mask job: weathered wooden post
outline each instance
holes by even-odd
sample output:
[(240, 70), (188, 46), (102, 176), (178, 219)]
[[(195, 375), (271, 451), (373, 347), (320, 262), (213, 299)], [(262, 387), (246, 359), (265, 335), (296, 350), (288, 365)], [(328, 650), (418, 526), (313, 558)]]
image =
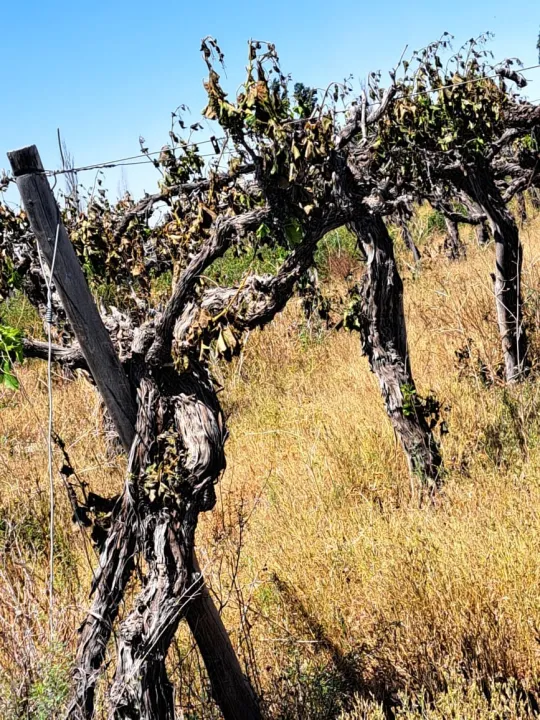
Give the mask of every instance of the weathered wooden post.
[(25, 148), (7, 153), (13, 173), (34, 234), (47, 265), (51, 267), (56, 234), (59, 225), (57, 254), (55, 262), (54, 279), (57, 290), (91, 373), (114, 423), (123, 445), (128, 451), (134, 438), (137, 410), (135, 398), (111, 340), (91, 295), (79, 262), (62, 222), (59, 210), (44, 171), (36, 145)]
[[(58, 243), (54, 271), (54, 282), (87, 364), (115, 426), (125, 450), (129, 453), (136, 436), (137, 405), (134, 393), (92, 297), (77, 257), (61, 220), (61, 215), (43, 168), (37, 148), (33, 145), (7, 153), (32, 230), (50, 270), (57, 231)], [(197, 591), (191, 596), (186, 612), (187, 621), (198, 645), (208, 672), (214, 697), (226, 720), (259, 720), (261, 716), (257, 700), (249, 682), (244, 674), (215, 604), (201, 578)], [(126, 552), (123, 557), (116, 557), (117, 567), (108, 572), (104, 565), (107, 555), (102, 555), (100, 571), (101, 589), (94, 587), (95, 594), (115, 593), (108, 618), (93, 617), (83, 626), (81, 639), (93, 644), (93, 651), (77, 671), (83, 675), (70, 708), (69, 717), (85, 719), (93, 716), (95, 686), (119, 603), (131, 571), (132, 553)], [(119, 515), (119, 528), (115, 538), (130, 546), (135, 544), (134, 529)], [(118, 510), (119, 514), (126, 505), (125, 497)]]

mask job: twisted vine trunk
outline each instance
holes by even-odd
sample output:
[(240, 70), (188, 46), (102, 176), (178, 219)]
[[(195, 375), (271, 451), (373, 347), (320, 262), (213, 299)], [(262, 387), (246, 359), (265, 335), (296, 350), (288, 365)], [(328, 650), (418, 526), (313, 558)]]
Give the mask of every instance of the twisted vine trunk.
[[(165, 667), (168, 650), (180, 622), (186, 615), (197, 639), (201, 639), (201, 651), (213, 661), (212, 672), (223, 662), (240, 667), (229, 642), (215, 635), (206, 618), (201, 618), (199, 604), (205, 600), (202, 576), (194, 558), (194, 540), (199, 513), (212, 509), (216, 500), (214, 486), (225, 466), (224, 446), (227, 434), (223, 416), (210, 378), (203, 368), (192, 362), (190, 370), (178, 375), (172, 368), (162, 368), (154, 376), (142, 375), (138, 389), (137, 433), (131, 449), (125, 490), (102, 553), (100, 573), (96, 579), (94, 604), (83, 626), (78, 654), (77, 686), (68, 713), (69, 720), (87, 720), (93, 716), (95, 685), (104, 660), (105, 650), (137, 553), (143, 554), (147, 570), (142, 589), (119, 629), (115, 680), (110, 692), (110, 720), (175, 720), (174, 692)], [(242, 687), (228, 687), (225, 691), (213, 682), (212, 689), (226, 717), (231, 720), (260, 720), (260, 710), (246, 678)]]
[(493, 277), (497, 317), (504, 358), (506, 380), (511, 383), (520, 380), (526, 375), (530, 365), (528, 357), (528, 346), (523, 316), (523, 307), (521, 289), (522, 249), (517, 225), (491, 175), (488, 169), (481, 166), (465, 175), (466, 191), (478, 204), (488, 217), (495, 243), (495, 271)]
[(124, 493), (114, 513), (114, 519), (101, 555), (99, 568), (92, 584), (93, 603), (79, 631), (79, 639), (74, 676), (74, 689), (66, 716), (70, 720), (88, 720), (93, 717), (96, 686), (105, 657), (105, 653), (125, 590), (133, 570), (136, 550), (137, 518), (133, 493), (135, 489), (131, 481), (132, 473), (136, 460), (135, 453), (131, 454)]
[(120, 626), (115, 683), (111, 691), (112, 717), (118, 720), (135, 718), (173, 720), (175, 712), (172, 686), (168, 678), (165, 664), (169, 647), (191, 596), (195, 594), (200, 576), (194, 577), (192, 561), (195, 531), (199, 512), (211, 509), (215, 503), (214, 485), (225, 466), (224, 444), (226, 433), (223, 417), (213, 389), (202, 370), (178, 375), (174, 372), (161, 370), (158, 379), (143, 378), (139, 387), (139, 429), (135, 445), (142, 455), (141, 470), (138, 478), (140, 498), (139, 507), (142, 550), (148, 569), (143, 588), (135, 602), (132, 610)]
[(377, 376), (388, 415), (405, 452), (411, 473), (420, 477), (423, 483), (433, 490), (439, 485), (442, 467), (440, 450), (419, 404), (409, 359), (403, 301), (403, 284), (396, 265), (392, 242), (384, 222), (378, 214), (372, 214), (356, 221), (352, 227), (367, 258), (366, 270), (358, 289), (360, 308), (359, 318), (362, 348), (369, 361), (371, 369)]
[[(192, 533), (186, 534), (182, 517), (173, 510), (162, 508), (156, 513), (149, 514), (143, 522), (144, 530), (145, 558), (149, 568), (144, 588), (135, 601), (135, 608), (121, 624), (118, 646), (116, 678), (111, 693), (112, 710), (110, 716), (119, 719), (136, 717), (140, 718), (174, 720), (174, 700), (173, 689), (168, 677), (165, 664), (169, 647), (182, 617), (183, 606), (189, 602), (189, 581), (193, 576), (190, 560), (186, 553), (193, 541)], [(190, 521), (194, 528), (196, 521), (196, 512)]]

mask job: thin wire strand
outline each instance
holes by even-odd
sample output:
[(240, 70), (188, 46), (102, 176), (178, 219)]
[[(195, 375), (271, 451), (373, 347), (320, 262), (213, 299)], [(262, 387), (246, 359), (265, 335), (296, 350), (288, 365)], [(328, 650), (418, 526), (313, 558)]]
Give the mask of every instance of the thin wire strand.
[[(487, 75), (480, 78), (475, 78), (458, 82), (427, 90), (418, 91), (409, 95), (395, 96), (394, 101), (407, 98), (411, 98), (420, 96), (433, 94), (445, 89), (449, 89), (469, 84), (481, 82), (487, 79), (492, 79), (499, 77), (499, 73), (494, 73), (491, 75)], [(535, 65), (520, 69), (519, 72), (521, 73), (540, 68), (540, 64)], [(336, 110), (334, 114), (346, 114), (350, 109), (346, 109), (344, 110)], [(370, 107), (381, 106), (381, 101), (376, 101), (371, 103)], [(527, 103), (532, 104), (540, 100), (529, 100)]]
[[(492, 79), (499, 77), (499, 73), (494, 73), (491, 75), (487, 75), (483, 77), (466, 80), (450, 84), (429, 90), (419, 91), (408, 96), (403, 97), (413, 97), (431, 94), (444, 89), (448, 89), (461, 86), (468, 84), (473, 84), (477, 82), (481, 82), (487, 79)], [(527, 71), (540, 68), (540, 64), (535, 65), (519, 69), (519, 73), (527, 72)], [(381, 104), (380, 102), (372, 104)], [(401, 99), (400, 97), (395, 99)]]
[(51, 325), (52, 319), (50, 315), (52, 308), (52, 281), (56, 258), (60, 226), (58, 221), (56, 232), (49, 282), (47, 288), (47, 311), (49, 314), (48, 329), (47, 333), (48, 347), (47, 377), (49, 409), (48, 426), (48, 464), (50, 487), (50, 603), (50, 626), (51, 646), (54, 641), (54, 527), (55, 505), (53, 464), (53, 447), (52, 443), (53, 425), (53, 408), (52, 371), (52, 332)]
[(50, 500), (49, 515), (49, 540), (50, 544), (49, 563), (49, 620), (50, 642), (52, 647), (54, 640), (54, 530), (55, 508), (53, 459), (53, 418), (54, 414), (52, 380), (52, 284), (56, 259), (60, 227), (60, 221), (57, 225), (49, 277), (47, 277), (39, 243), (37, 244), (39, 260), (47, 291), (47, 307), (46, 311), (48, 351), (47, 372), (48, 406), (48, 432), (47, 439)]
[[(76, 173), (99, 169), (110, 169), (116, 167), (147, 164), (146, 160), (139, 160), (139, 158), (148, 158), (151, 156), (162, 154), (163, 149), (109, 161), (102, 162), (80, 167), (57, 170), (47, 170), (43, 173), (48, 176), (54, 176), (69, 173)], [(449, 84), (437, 88), (415, 92), (408, 96), (399, 96), (394, 99), (399, 100), (407, 97), (409, 98), (432, 94), (441, 90), (454, 88), (469, 84), (473, 84), (498, 77), (500, 73), (493, 73), (493, 74)], [(196, 147), (202, 145), (226, 140), (225, 136), (217, 138), (190, 143), (186, 144), (183, 148), (168, 148), (173, 151), (184, 149), (188, 147)], [(233, 151), (223, 151), (204, 154), (200, 157), (210, 157), (222, 154), (229, 154)], [(529, 66), (518, 70), (521, 73), (540, 68), (540, 64)], [(381, 101), (374, 101), (369, 107), (373, 107), (381, 105)], [(334, 114), (345, 114), (349, 110), (336, 110)], [(292, 122), (303, 122), (305, 118), (301, 118)], [(526, 101), (532, 104), (539, 101), (538, 100)], [(8, 176), (8, 181), (13, 181), (14, 177)]]
[[(78, 168), (71, 170), (47, 170), (42, 173), (43, 174), (50, 177), (55, 177), (58, 175), (66, 174), (71, 172), (75, 173), (93, 170), (109, 169), (117, 167), (126, 167), (138, 165), (148, 165), (148, 161), (142, 160), (141, 161), (129, 162), (123, 162), (104, 164), (95, 165)], [(219, 154), (213, 152), (198, 156), (202, 158), (214, 157)], [(218, 153), (225, 155), (229, 155), (233, 152), (230, 150)]]
[[(441, 90), (453, 88), (485, 81), (487, 79), (493, 79), (500, 76), (496, 71), (495, 73), (478, 78), (474, 78), (448, 84), (435, 89), (418, 91), (408, 96), (402, 96), (394, 98), (397, 100), (407, 97), (416, 97), (424, 95), (428, 95)], [(103, 167), (120, 166), (124, 161), (135, 160), (144, 156), (150, 156), (160, 154), (163, 150), (159, 150), (114, 161), (107, 163), (102, 163), (81, 168), (75, 168), (71, 170), (53, 171), (48, 172), (52, 174), (60, 174), (66, 172), (76, 172)], [(521, 73), (540, 68), (540, 63), (519, 69), (520, 74)], [(191, 143), (184, 147), (195, 147), (206, 143), (213, 143), (212, 139), (204, 141)], [(372, 102), (371, 107), (381, 105), (381, 101)], [(215, 152), (200, 156), (207, 157), (220, 154)], [(228, 138), (222, 137), (213, 140), (224, 141)], [(341, 111), (336, 111), (336, 113), (347, 113), (346, 109)], [(527, 101), (532, 104), (534, 101)], [(183, 148), (174, 148), (178, 150)]]
[[(164, 148), (151, 152), (143, 153), (114, 160), (102, 162), (85, 166), (74, 168), (68, 168), (57, 170), (53, 170), (43, 171), (48, 175), (54, 175), (70, 173), (75, 173), (97, 169), (108, 169), (112, 167), (141, 164), (147, 164), (147, 161), (141, 159), (161, 154)], [(206, 144), (213, 143), (213, 140), (205, 140), (203, 141), (190, 143), (182, 147), (174, 148), (166, 148), (170, 151), (182, 150), (186, 148), (191, 148)], [(206, 154), (200, 156), (202, 157), (209, 157), (220, 153), (213, 152)], [(213, 139), (219, 141), (225, 141), (226, 137), (222, 137)], [(139, 161), (137, 162), (129, 162), (131, 161)]]

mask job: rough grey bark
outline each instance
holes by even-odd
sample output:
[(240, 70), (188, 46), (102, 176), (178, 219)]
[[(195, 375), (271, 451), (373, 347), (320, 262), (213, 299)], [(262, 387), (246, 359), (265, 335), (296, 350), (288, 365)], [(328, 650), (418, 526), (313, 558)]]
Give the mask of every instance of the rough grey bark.
[(479, 205), (488, 217), (495, 243), (495, 270), (493, 277), (497, 316), (504, 358), (506, 380), (511, 383), (521, 379), (527, 374), (530, 364), (527, 351), (528, 347), (523, 315), (521, 288), (522, 249), (519, 237), (518, 227), (488, 169), (480, 167), (473, 172), (469, 172), (465, 179), (466, 188), (469, 194)]
[[(188, 371), (178, 374), (169, 366), (150, 376), (136, 356), (131, 370), (138, 387), (138, 408), (136, 434), (130, 453), (124, 493), (114, 510), (112, 523), (100, 557), (100, 568), (92, 587), (94, 598), (91, 609), (81, 628), (75, 675), (75, 689), (67, 714), (69, 720), (87, 720), (93, 717), (95, 688), (105, 657), (105, 652), (137, 555), (143, 554), (148, 570), (134, 608), (120, 625), (115, 681), (110, 694), (111, 706), (110, 717), (119, 720), (138, 718), (142, 720), (174, 719), (173, 691), (165, 667), (168, 650), (181, 619), (186, 616), (208, 668), (213, 694), (227, 720), (260, 720), (260, 708), (249, 682), (244, 676), (220, 621), (209, 620), (215, 612), (194, 554), (194, 535), (199, 513), (212, 509), (215, 503), (214, 485), (225, 466), (224, 446), (227, 433), (224, 420), (212, 383), (206, 370), (192, 360)], [(221, 677), (230, 678), (223, 686)]]
[(120, 625), (115, 682), (111, 691), (111, 717), (120, 720), (138, 718), (142, 720), (174, 719), (173, 691), (165, 666), (169, 646), (190, 600), (200, 590), (201, 576), (193, 567), (194, 536), (199, 512), (212, 509), (215, 503), (214, 485), (225, 466), (224, 444), (227, 432), (214, 389), (205, 371), (193, 364), (189, 371), (179, 375), (171, 368), (163, 368), (156, 377), (143, 377), (139, 383), (137, 436), (132, 449), (132, 458), (137, 458), (136, 466), (132, 466), (131, 476), (137, 488), (137, 517), (141, 538), (140, 545), (148, 570), (134, 608)]
[(438, 445), (419, 406), (415, 401), (417, 394), (409, 359), (405, 318), (403, 304), (403, 284), (396, 265), (392, 242), (384, 222), (378, 214), (372, 214), (354, 222), (352, 227), (367, 257), (366, 270), (358, 289), (360, 330), (363, 352), (367, 356), (372, 370), (377, 376), (388, 415), (405, 452), (412, 474), (419, 476), (430, 489), (435, 489), (441, 481), (442, 461)]
[(445, 222), (447, 233), (444, 244), (446, 253), (449, 259), (456, 260), (465, 257), (466, 253), (464, 244), (461, 240), (459, 233), (459, 228), (458, 223), (451, 219), (452, 218), (445, 217)]
[(115, 511), (112, 525), (100, 557), (100, 565), (92, 585), (93, 602), (89, 612), (79, 631), (79, 640), (74, 675), (74, 689), (66, 716), (70, 720), (86, 720), (93, 717), (95, 690), (105, 656), (106, 649), (124, 592), (134, 567), (134, 559), (136, 551), (136, 529), (137, 519), (133, 494), (136, 489), (131, 482), (131, 473), (138, 459), (136, 454), (132, 453), (129, 464), (125, 491)]

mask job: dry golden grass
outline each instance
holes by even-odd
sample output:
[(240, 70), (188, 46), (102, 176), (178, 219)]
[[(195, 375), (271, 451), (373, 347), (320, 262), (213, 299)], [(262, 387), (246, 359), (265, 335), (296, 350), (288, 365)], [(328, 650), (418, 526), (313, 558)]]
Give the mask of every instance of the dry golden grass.
[[(381, 402), (377, 383), (360, 354), (358, 336), (342, 332), (310, 338), (301, 332), (299, 311), (294, 306), (263, 332), (252, 333), (242, 359), (226, 370), (223, 402), (229, 416), (228, 468), (219, 489), (217, 508), (202, 520), (198, 538), (200, 558), (243, 659), (264, 696), (269, 718), (380, 720), (391, 705), (401, 719), (534, 717), (540, 672), (540, 387), (536, 376), (518, 388), (504, 389), (497, 379), (501, 361), (490, 278), (493, 248), (478, 249), (471, 240), (467, 262), (452, 263), (426, 248), (423, 269), (417, 274), (402, 257), (412, 365), (422, 395), (432, 391), (443, 403), (449, 433), (442, 438), (447, 473), (443, 490), (433, 504), (421, 504)], [(19, 370), (25, 392), (2, 396), (0, 486), (0, 716), (52, 718), (50, 696), (65, 693), (67, 663), (60, 658), (72, 654), (91, 576), (82, 535), (71, 526), (69, 507), (58, 479), (56, 617), (58, 645), (50, 649), (47, 626), (47, 566), (46, 393), (43, 367), (32, 365)], [(115, 491), (122, 483), (122, 461), (108, 459), (101, 433), (96, 395), (83, 380), (55, 379), (56, 428), (65, 439), (78, 474), (99, 491)], [(537, 328), (540, 305), (540, 221), (538, 217), (524, 227), (524, 287), (529, 322)], [(183, 671), (192, 682), (197, 663), (192, 652)], [(183, 630), (177, 652), (189, 651), (189, 639)], [(217, 717), (211, 709), (200, 711), (191, 717)], [(537, 354), (538, 332), (532, 332), (532, 350)], [(422, 236), (425, 214), (416, 219)], [(183, 695), (196, 705), (184, 682)], [(456, 350), (471, 356), (459, 363)]]

